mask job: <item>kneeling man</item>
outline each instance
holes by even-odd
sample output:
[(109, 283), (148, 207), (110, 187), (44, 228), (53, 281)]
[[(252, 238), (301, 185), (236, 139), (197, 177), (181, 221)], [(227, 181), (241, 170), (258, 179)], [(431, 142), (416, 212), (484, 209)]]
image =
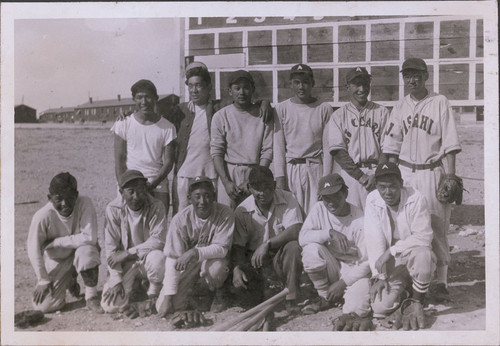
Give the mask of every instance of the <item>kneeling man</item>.
[(81, 274), (85, 287), (85, 297), (89, 310), (102, 314), (97, 295), (98, 269), (100, 262), (99, 248), (97, 242), (97, 219), (95, 209), (89, 197), (79, 196), (77, 188), (77, 181), (69, 172), (57, 174), (50, 182), (48, 198), (49, 202), (34, 215), (30, 226), (27, 245), (28, 255), (35, 272), (38, 281), (34, 292), (32, 301), (34, 309), (44, 312), (52, 312), (60, 309), (65, 305), (66, 289), (76, 298), (80, 293), (80, 288), (76, 280), (77, 273)]
[[(156, 304), (159, 316), (163, 317), (172, 312), (186, 309), (190, 290), (196, 283), (199, 277), (203, 278), (211, 290), (221, 289), (229, 273), (229, 261), (226, 256), (231, 246), (234, 229), (234, 216), (232, 211), (229, 207), (216, 202), (216, 194), (212, 179), (205, 176), (199, 176), (194, 178), (189, 182), (188, 189), (190, 204), (174, 216), (170, 225), (164, 250), (166, 256), (165, 267), (165, 277), (162, 290)], [(221, 310), (220, 303), (216, 298), (217, 310)], [(212, 303), (212, 310), (216, 310), (216, 306)]]
[(436, 263), (436, 258), (431, 249), (433, 234), (431, 226), (431, 219), (427, 202), (424, 196), (412, 187), (404, 186), (400, 171), (396, 163), (388, 162), (379, 165), (375, 171), (376, 189), (368, 195), (365, 210), (365, 227), (368, 257), (373, 277), (373, 282), (370, 292), (372, 309), (374, 317), (384, 317), (390, 314), (399, 307), (401, 312), (394, 327), (407, 329), (422, 329), (425, 325), (423, 309), (423, 301), (429, 286)]
[(125, 307), (129, 302), (135, 279), (147, 280), (149, 284), (147, 293), (149, 298), (154, 301), (159, 294), (164, 273), (164, 259), (162, 251), (165, 242), (166, 226), (167, 228), (165, 209), (162, 202), (148, 194), (147, 178), (138, 170), (127, 170), (120, 177), (120, 195), (107, 205), (106, 211), (105, 244), (109, 274), (109, 278), (104, 287), (101, 305), (106, 312), (113, 313)]

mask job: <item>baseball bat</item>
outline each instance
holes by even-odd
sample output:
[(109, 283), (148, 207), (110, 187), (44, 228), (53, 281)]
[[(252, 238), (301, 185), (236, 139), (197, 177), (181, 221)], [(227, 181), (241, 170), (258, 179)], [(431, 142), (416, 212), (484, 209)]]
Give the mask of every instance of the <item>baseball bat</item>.
[(263, 309), (277, 301), (279, 301), (287, 295), (289, 291), (286, 287), (279, 293), (274, 296), (251, 309), (243, 313), (236, 318), (229, 321), (224, 322), (220, 324), (216, 325), (209, 330), (213, 331), (225, 331), (246, 319), (261, 311)]
[(231, 328), (227, 330), (230, 331), (246, 331), (254, 325), (258, 323), (260, 321), (266, 318), (266, 316), (272, 312), (277, 306), (280, 302), (281, 301), (277, 301), (267, 306), (262, 310), (254, 315), (242, 321)]

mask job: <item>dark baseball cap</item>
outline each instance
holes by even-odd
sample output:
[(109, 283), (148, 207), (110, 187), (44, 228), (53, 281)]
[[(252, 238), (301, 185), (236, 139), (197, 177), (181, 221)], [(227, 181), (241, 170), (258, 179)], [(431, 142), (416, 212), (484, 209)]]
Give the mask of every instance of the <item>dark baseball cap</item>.
[(299, 63), (301, 64), (297, 64), (292, 67), (289, 74), (291, 79), (294, 74), (308, 74), (312, 79), (313, 77), (313, 72), (311, 68), (308, 65)]
[(49, 193), (54, 195), (63, 193), (69, 190), (77, 191), (77, 182), (75, 177), (68, 172), (64, 172), (58, 174), (52, 178), (49, 187)]
[(254, 85), (254, 80), (250, 73), (248, 71), (242, 70), (236, 70), (238, 71), (231, 72), (229, 78), (229, 86), (230, 86), (235, 83), (241, 78), (246, 79), (251, 82), (252, 85)]
[(378, 165), (375, 172), (375, 178), (377, 178), (388, 175), (395, 175), (401, 178), (401, 172), (397, 164), (396, 164), (392, 162), (386, 162)]
[(356, 78), (360, 77), (361, 78), (365, 79), (369, 79), (372, 77), (371, 76), (366, 69), (366, 68), (358, 66), (349, 70), (346, 76), (346, 83), (348, 84)]
[(345, 183), (343, 179), (339, 174), (335, 173), (334, 174), (330, 174), (322, 177), (319, 181), (318, 186), (318, 194), (321, 195), (328, 195), (333, 194), (341, 190)]
[(420, 58), (409, 58), (404, 61), (402, 68), (400, 72), (404, 72), (404, 71), (409, 69), (423, 71), (427, 71), (427, 66), (424, 60)]
[(122, 189), (128, 183), (134, 180), (138, 179), (146, 181), (147, 180), (141, 172), (137, 170), (127, 170), (120, 176), (119, 185)]
[(188, 191), (191, 192), (195, 189), (196, 185), (203, 183), (210, 183), (213, 187), (213, 183), (211, 179), (205, 176), (197, 176), (189, 180), (188, 187)]
[(248, 181), (250, 185), (254, 185), (254, 186), (258, 184), (270, 182), (274, 182), (274, 178), (273, 174), (269, 168), (262, 166), (257, 166), (252, 168), (250, 172)]

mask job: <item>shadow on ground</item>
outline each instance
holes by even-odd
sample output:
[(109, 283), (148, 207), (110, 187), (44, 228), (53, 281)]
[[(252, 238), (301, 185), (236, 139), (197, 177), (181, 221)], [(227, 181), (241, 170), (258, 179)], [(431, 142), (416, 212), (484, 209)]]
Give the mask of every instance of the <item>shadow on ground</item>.
[(484, 205), (465, 205), (463, 204), (458, 206), (453, 204), (451, 214), (450, 223), (456, 225), (485, 225), (485, 210)]

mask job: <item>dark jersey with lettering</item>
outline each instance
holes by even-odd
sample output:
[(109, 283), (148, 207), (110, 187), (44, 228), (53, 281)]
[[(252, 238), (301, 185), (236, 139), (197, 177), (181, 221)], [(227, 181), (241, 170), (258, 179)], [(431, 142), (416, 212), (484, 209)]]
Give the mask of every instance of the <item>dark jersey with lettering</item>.
[(425, 98), (416, 102), (408, 95), (398, 102), (392, 111), (391, 115), (386, 127), (383, 148), (383, 153), (399, 155), (400, 159), (410, 163), (419, 164), (431, 163), (440, 160), (447, 154), (454, 151), (457, 153), (461, 151), (453, 113), (451, 106), (446, 97), (430, 91)]

